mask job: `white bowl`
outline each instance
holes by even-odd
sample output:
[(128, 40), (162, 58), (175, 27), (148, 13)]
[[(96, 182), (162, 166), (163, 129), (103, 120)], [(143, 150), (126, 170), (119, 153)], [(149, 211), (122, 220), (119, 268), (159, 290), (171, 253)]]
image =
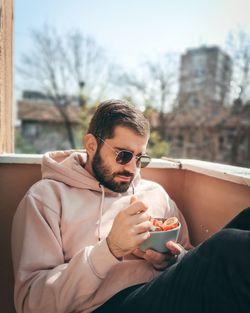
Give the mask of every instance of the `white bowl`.
[(169, 241), (174, 241), (176, 242), (178, 238), (181, 226), (179, 222), (179, 226), (173, 229), (165, 231), (154, 231), (150, 232), (150, 237), (143, 242), (139, 247), (142, 251), (147, 251), (145, 250), (150, 249), (163, 253), (169, 252), (165, 244)]

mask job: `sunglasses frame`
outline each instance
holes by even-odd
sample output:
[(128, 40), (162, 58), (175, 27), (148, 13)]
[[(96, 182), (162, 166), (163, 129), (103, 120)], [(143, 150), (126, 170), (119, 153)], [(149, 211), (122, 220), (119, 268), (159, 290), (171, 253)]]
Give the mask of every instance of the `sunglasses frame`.
[[(116, 156), (115, 160), (117, 164), (119, 164), (124, 165), (128, 163), (135, 157), (136, 161), (136, 166), (141, 168), (145, 168), (150, 162), (151, 161), (151, 157), (145, 154), (143, 154), (139, 156), (134, 155), (133, 152), (132, 152), (128, 150), (124, 150), (116, 151), (116, 149), (115, 149), (101, 138), (102, 137), (96, 136), (99, 140), (100, 140), (112, 150), (116, 155)], [(118, 160), (120, 154), (125, 152), (131, 155), (131, 158), (126, 162), (122, 161), (123, 158), (121, 156), (121, 161)], [(143, 158), (147, 158), (148, 161), (146, 162), (141, 162), (142, 157)]]

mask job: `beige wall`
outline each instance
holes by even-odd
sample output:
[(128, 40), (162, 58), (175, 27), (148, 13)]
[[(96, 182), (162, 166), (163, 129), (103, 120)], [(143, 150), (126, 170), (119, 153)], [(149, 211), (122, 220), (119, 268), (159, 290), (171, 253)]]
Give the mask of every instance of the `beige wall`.
[(175, 201), (187, 220), (190, 232), (190, 236), (193, 244), (196, 245), (207, 238), (226, 224), (230, 219), (244, 208), (250, 206), (250, 186), (242, 185), (216, 178), (186, 170), (172, 169), (153, 169), (149, 168), (144, 170), (144, 177), (158, 181), (168, 192)]
[[(233, 183), (185, 170), (175, 169), (163, 169), (149, 168), (143, 170), (143, 177), (155, 180), (160, 183), (166, 189), (182, 211), (189, 225), (192, 242), (195, 245), (205, 239), (225, 224), (231, 217), (244, 208), (250, 205), (250, 187)], [(40, 178), (40, 165), (30, 164), (0, 164), (0, 249), (1, 253), (0, 262), (0, 312), (9, 313), (14, 313), (13, 300), (13, 280), (10, 249), (10, 234), (13, 215), (19, 202), (29, 187)]]
[(10, 248), (10, 234), (12, 218), (18, 203), (30, 185), (40, 178), (40, 165), (24, 165), (0, 164), (0, 241), (0, 249), (1, 253), (0, 262), (0, 313), (15, 313), (13, 303), (13, 281)]

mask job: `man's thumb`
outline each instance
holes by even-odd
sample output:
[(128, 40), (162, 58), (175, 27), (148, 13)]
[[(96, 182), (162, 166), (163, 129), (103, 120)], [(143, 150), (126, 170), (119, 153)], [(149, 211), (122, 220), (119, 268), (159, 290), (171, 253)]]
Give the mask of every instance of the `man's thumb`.
[(137, 200), (136, 196), (131, 196), (130, 203), (131, 204), (132, 204), (137, 201)]

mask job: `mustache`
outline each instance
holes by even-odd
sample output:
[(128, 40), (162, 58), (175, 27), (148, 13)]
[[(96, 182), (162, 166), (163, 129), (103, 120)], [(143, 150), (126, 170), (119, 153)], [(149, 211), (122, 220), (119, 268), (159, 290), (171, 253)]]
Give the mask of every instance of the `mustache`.
[(113, 177), (118, 176), (132, 177), (133, 179), (134, 175), (134, 174), (127, 171), (122, 171), (124, 172), (117, 172), (113, 174)]

